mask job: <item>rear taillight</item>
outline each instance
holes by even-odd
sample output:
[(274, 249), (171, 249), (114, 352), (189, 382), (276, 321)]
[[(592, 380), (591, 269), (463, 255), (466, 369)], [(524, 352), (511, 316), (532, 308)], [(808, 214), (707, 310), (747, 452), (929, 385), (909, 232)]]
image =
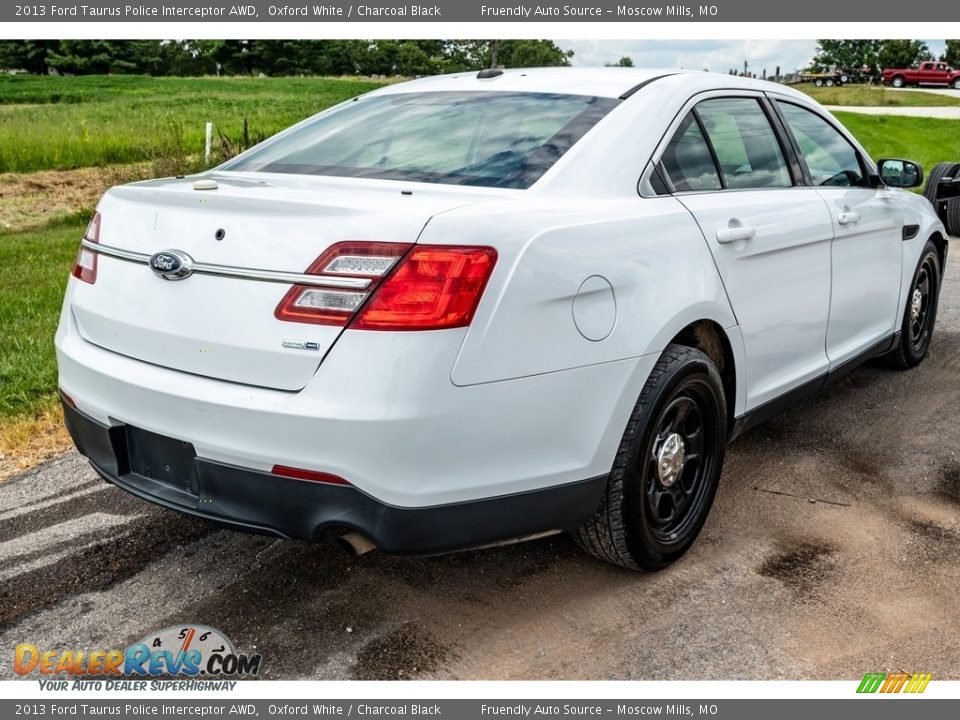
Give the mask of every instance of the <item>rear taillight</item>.
[(355, 278), (370, 281), (363, 289), (350, 289), (337, 286), (336, 282), (331, 282), (330, 287), (298, 285), (292, 286), (274, 312), (277, 319), (287, 321), (344, 326), (402, 255), (410, 248), (410, 244), (367, 242), (341, 242), (332, 246), (306, 269), (305, 274), (341, 278)]
[[(94, 284), (97, 276), (98, 255), (85, 247), (81, 246), (76, 257), (72, 272), (73, 276), (90, 284)], [(99, 243), (101, 217), (99, 212), (95, 212), (84, 233), (83, 240), (93, 243)]]
[(492, 247), (417, 246), (411, 251), (362, 308), (351, 324), (351, 328), (367, 330), (429, 330), (469, 326), (498, 256)]
[(469, 325), (497, 259), (496, 251), (489, 247), (415, 246), (393, 243), (343, 242), (331, 247), (306, 270), (307, 274), (331, 277), (351, 277), (370, 281), (363, 289), (338, 288), (334, 282), (328, 287), (298, 285), (291, 288), (276, 309), (275, 315), (279, 320), (344, 326), (364, 330), (427, 330), (461, 327)]

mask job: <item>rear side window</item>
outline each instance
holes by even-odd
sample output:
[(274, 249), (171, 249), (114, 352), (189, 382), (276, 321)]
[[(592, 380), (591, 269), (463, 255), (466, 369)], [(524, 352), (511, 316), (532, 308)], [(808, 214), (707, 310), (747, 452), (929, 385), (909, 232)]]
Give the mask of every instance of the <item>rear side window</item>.
[(792, 179), (781, 146), (765, 112), (757, 99), (749, 98), (717, 98), (703, 101), (695, 107), (712, 145), (726, 188), (735, 189), (791, 187)]
[(695, 116), (691, 113), (685, 117), (677, 131), (669, 143), (661, 159), (661, 163), (674, 187), (677, 192), (722, 190), (722, 184), (709, 148)]
[(560, 94), (489, 92), (422, 92), (363, 97), (331, 112), (320, 115), (261, 147), (257, 147), (221, 167), (227, 170), (369, 178), (522, 189), (530, 186), (620, 101), (616, 99)]
[(863, 168), (857, 151), (843, 135), (829, 123), (818, 115), (794, 104), (777, 101), (790, 130), (800, 150), (801, 158), (806, 165), (814, 186), (862, 187), (867, 185)]

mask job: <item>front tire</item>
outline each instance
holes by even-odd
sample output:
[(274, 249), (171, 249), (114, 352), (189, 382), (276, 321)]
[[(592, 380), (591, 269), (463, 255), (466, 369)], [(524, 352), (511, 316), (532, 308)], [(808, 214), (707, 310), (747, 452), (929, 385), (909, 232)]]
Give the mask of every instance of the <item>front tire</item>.
[(659, 359), (645, 385), (627, 425), (608, 482), (606, 494), (595, 516), (575, 531), (574, 538), (589, 553), (601, 559), (634, 570), (659, 570), (680, 558), (693, 544), (707, 517), (715, 495), (722, 469), (727, 433), (727, 410), (722, 381), (712, 361), (703, 352), (686, 346), (670, 345)]
[(932, 338), (937, 312), (941, 274), (939, 254), (933, 242), (929, 241), (925, 245), (913, 277), (908, 295), (898, 344), (887, 356), (889, 364), (898, 369), (908, 369), (916, 366), (926, 357)]

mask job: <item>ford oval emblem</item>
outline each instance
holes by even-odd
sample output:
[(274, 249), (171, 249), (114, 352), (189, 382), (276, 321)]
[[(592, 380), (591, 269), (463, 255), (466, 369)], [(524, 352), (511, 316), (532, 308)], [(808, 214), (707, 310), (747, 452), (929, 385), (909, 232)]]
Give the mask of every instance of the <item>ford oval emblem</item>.
[(149, 266), (154, 273), (165, 280), (180, 280), (190, 276), (193, 271), (193, 259), (186, 253), (176, 250), (166, 250), (153, 254), (148, 261)]

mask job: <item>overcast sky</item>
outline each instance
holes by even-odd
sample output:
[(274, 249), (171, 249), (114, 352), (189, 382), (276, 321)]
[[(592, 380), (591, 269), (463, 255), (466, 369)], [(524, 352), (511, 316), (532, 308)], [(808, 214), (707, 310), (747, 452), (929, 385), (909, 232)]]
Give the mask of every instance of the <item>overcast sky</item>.
[[(700, 69), (723, 72), (733, 68), (742, 69), (744, 60), (749, 62), (750, 70), (760, 76), (765, 68), (768, 74), (773, 74), (779, 64), (782, 72), (791, 72), (806, 66), (815, 54), (816, 41), (774, 40), (556, 40), (557, 44), (564, 49), (572, 49), (576, 52), (571, 63), (576, 66), (600, 66), (618, 61), (622, 56), (630, 56), (637, 67)], [(937, 56), (944, 51), (944, 40), (926, 40), (928, 45)]]

